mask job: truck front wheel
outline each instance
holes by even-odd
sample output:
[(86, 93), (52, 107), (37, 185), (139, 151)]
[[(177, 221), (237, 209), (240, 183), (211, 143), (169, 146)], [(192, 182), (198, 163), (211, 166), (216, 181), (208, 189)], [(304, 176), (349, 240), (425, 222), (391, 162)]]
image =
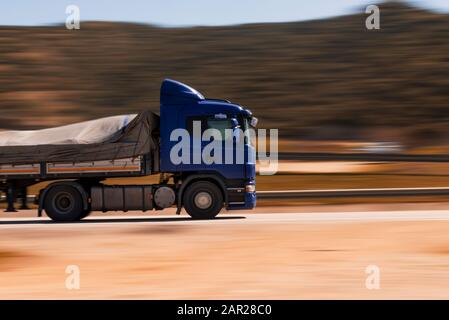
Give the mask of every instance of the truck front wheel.
[(45, 210), (47, 214), (52, 220), (64, 222), (75, 221), (81, 220), (87, 213), (83, 210), (83, 202), (82, 197), (78, 190), (72, 186), (62, 185), (51, 187), (45, 197)]
[(188, 186), (183, 196), (183, 205), (189, 215), (194, 219), (212, 219), (220, 212), (223, 207), (223, 197), (219, 188), (213, 183), (205, 181), (198, 182), (195, 182)]

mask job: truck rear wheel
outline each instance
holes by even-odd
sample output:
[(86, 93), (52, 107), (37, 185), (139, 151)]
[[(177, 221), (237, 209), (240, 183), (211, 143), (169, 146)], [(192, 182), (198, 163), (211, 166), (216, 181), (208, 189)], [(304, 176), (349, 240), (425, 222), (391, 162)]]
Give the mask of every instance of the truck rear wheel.
[(223, 207), (223, 197), (219, 188), (213, 183), (205, 181), (201, 181), (199, 182), (195, 182), (190, 185), (184, 193), (183, 198), (183, 205), (189, 215), (194, 219), (212, 219), (220, 212)]
[(45, 210), (47, 214), (52, 220), (64, 222), (75, 221), (81, 220), (86, 214), (86, 210), (83, 210), (83, 202), (82, 197), (79, 191), (75, 188), (71, 186), (65, 185), (58, 185), (51, 188), (48, 192), (45, 197)]

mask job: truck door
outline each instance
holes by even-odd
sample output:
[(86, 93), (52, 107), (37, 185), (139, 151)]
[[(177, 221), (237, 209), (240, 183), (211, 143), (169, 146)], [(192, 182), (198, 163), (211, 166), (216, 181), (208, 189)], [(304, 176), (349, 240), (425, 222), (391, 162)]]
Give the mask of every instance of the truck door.
[[(191, 149), (192, 155), (192, 165), (189, 170), (213, 171), (218, 172), (228, 179), (241, 179), (245, 177), (245, 166), (246, 158), (244, 144), (243, 130), (237, 116), (230, 114), (225, 114), (219, 113), (217, 114), (208, 114), (200, 116), (186, 116), (186, 128), (191, 135), (192, 139)], [(193, 135), (195, 122), (201, 125), (201, 137)], [(193, 156), (198, 157), (198, 146), (200, 146), (201, 158), (201, 164), (195, 163)], [(213, 132), (211, 130), (204, 132), (208, 129), (214, 129), (215, 134), (212, 136), (206, 134)], [(240, 138), (242, 143), (238, 143)], [(221, 146), (221, 150), (219, 150), (218, 146)]]

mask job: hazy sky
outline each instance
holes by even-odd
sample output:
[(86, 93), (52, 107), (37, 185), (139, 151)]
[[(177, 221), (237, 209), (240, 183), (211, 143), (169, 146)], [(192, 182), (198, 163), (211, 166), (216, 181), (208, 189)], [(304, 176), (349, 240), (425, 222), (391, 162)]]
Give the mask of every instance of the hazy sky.
[[(118, 0), (114, 1), (108, 0), (2, 0), (0, 7), (0, 25), (41, 25), (59, 23), (64, 23), (66, 18), (65, 9), (68, 4), (78, 5), (80, 9), (81, 21), (94, 20), (121, 21), (145, 23), (167, 26), (220, 25), (260, 22), (270, 22), (304, 20), (320, 18), (350, 13), (360, 6), (379, 2), (379, 0), (370, 1), (364, 0), (145, 0)], [(424, 7), (443, 12), (449, 12), (449, 0), (412, 0), (412, 2)]]

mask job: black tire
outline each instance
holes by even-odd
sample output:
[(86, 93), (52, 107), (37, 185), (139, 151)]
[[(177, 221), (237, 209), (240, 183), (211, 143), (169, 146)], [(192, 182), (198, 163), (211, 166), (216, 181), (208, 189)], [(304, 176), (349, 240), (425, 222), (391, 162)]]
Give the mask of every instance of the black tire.
[(220, 212), (223, 207), (223, 196), (219, 188), (213, 183), (205, 181), (198, 181), (200, 182), (195, 182), (188, 186), (183, 195), (183, 205), (189, 215), (194, 219), (213, 219)]
[(83, 200), (81, 194), (75, 187), (67, 185), (58, 185), (52, 187), (47, 193), (45, 197), (44, 207), (47, 214), (52, 220), (62, 222), (78, 221), (86, 216), (86, 212), (83, 208)]

